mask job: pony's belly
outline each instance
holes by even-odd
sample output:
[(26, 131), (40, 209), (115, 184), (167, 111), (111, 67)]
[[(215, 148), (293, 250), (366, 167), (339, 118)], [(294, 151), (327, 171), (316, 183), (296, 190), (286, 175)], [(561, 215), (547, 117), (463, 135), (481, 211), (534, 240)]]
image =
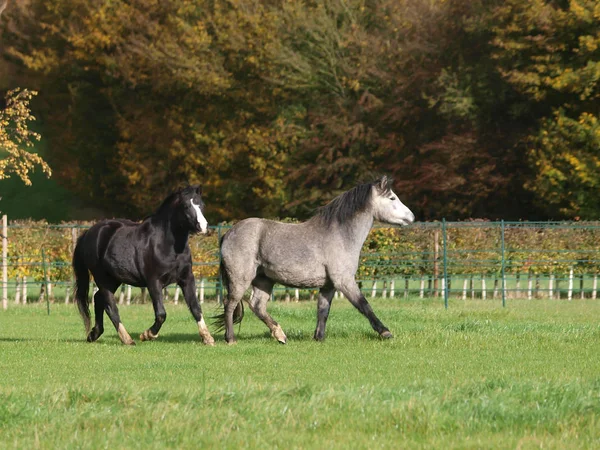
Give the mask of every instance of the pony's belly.
[(309, 271), (287, 270), (280, 267), (276, 269), (274, 268), (262, 267), (264, 275), (276, 282), (290, 287), (305, 288), (314, 288), (321, 287), (327, 283), (327, 277), (325, 271)]

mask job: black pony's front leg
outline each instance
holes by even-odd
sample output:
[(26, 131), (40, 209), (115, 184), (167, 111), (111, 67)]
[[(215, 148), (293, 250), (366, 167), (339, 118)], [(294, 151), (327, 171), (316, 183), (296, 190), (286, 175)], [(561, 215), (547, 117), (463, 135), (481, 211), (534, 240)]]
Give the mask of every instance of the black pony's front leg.
[(148, 282), (148, 291), (152, 300), (153, 306), (155, 313), (155, 320), (154, 324), (140, 335), (141, 341), (155, 340), (158, 336), (160, 330), (163, 324), (166, 320), (166, 312), (164, 308), (162, 293), (162, 286), (158, 280), (152, 280)]
[(214, 340), (205, 322), (202, 312), (201, 307), (196, 295), (195, 288), (195, 283), (194, 276), (191, 270), (191, 264), (189, 270), (185, 272), (183, 278), (178, 281), (178, 284), (181, 288), (187, 305), (190, 311), (197, 323), (200, 337), (203, 339), (204, 344), (214, 346)]

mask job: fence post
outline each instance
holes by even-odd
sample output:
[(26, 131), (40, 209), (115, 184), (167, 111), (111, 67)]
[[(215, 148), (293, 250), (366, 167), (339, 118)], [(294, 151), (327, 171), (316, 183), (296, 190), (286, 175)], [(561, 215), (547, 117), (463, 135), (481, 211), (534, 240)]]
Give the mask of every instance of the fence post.
[(8, 306), (8, 288), (7, 265), (8, 250), (7, 227), (7, 216), (3, 214), (2, 219), (2, 286), (2, 299), (3, 309), (6, 310)]
[(447, 265), (447, 237), (446, 222), (444, 217), (442, 221), (443, 243), (443, 262), (444, 268), (443, 272), (444, 286), (444, 301), (445, 309), (449, 308), (448, 307), (448, 288)]
[(505, 307), (506, 303), (506, 289), (505, 266), (505, 229), (504, 220), (501, 220), (501, 266), (502, 288), (502, 306)]
[(48, 292), (48, 283), (47, 270), (45, 256), (45, 251), (43, 247), (42, 250), (42, 262), (44, 278), (45, 290), (45, 294), (47, 306), (47, 314), (50, 315), (50, 308)]
[(569, 273), (568, 292), (568, 301), (571, 301), (572, 299), (573, 285), (573, 273), (574, 275), (573, 267), (570, 267)]

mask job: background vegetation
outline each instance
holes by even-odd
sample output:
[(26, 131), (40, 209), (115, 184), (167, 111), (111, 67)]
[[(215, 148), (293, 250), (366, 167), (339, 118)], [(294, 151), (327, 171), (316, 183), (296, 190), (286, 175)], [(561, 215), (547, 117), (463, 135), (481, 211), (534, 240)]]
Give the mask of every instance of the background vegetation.
[(210, 218), (214, 221), (254, 215), (304, 217), (315, 207), (377, 171), (396, 176), (396, 190), (420, 219), (486, 217), (493, 219), (598, 218), (600, 171), (600, 60), (600, 4), (594, 0), (474, 0), (377, 0), (276, 1), (256, 0), (132, 0), (31, 0), (9, 3), (0, 23), (0, 89), (21, 86), (40, 90), (33, 106), (47, 144), (45, 155), (61, 185), (106, 215), (143, 216), (173, 188), (188, 181), (204, 184)]

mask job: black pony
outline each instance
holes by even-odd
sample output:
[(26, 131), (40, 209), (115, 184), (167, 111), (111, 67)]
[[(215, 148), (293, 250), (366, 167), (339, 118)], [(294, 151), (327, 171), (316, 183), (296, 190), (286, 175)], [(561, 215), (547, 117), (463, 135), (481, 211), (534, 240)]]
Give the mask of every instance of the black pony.
[[(123, 344), (131, 345), (135, 343), (121, 322), (113, 294), (122, 283), (140, 287), (147, 287), (152, 300), (155, 313), (155, 323), (140, 335), (141, 341), (157, 339), (160, 328), (166, 319), (162, 295), (163, 288), (175, 282), (181, 287), (187, 304), (198, 325), (199, 333), (205, 344), (214, 345), (214, 341), (206, 325), (196, 296), (191, 254), (188, 242), (189, 235), (196, 232), (207, 233), (208, 225), (202, 213), (203, 205), (200, 186), (189, 186), (173, 193), (166, 198), (155, 213), (147, 217), (140, 223), (122, 219), (104, 220), (96, 224), (79, 237), (74, 252), (72, 263), (76, 278), (75, 299), (84, 322), (88, 341), (94, 342), (103, 334), (103, 313), (106, 312), (116, 329)], [(89, 287), (90, 283), (89, 272), (93, 275), (98, 290), (94, 296), (95, 326), (90, 330)]]

